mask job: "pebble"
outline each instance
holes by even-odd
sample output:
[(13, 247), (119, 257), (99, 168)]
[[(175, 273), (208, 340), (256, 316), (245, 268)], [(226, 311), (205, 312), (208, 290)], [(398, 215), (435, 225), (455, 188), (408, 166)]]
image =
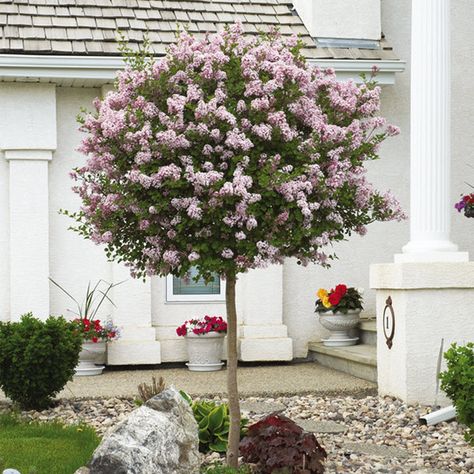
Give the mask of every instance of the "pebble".
[[(385, 473), (390, 474), (421, 473), (426, 474), (443, 473), (474, 474), (474, 450), (463, 439), (464, 427), (455, 421), (441, 423), (434, 426), (419, 425), (419, 417), (427, 412), (427, 408), (418, 405), (408, 406), (399, 400), (389, 397), (324, 397), (308, 395), (269, 398), (249, 397), (241, 402), (247, 409), (245, 415), (252, 422), (262, 418), (267, 411), (282, 410), (283, 414), (316, 431), (320, 429), (315, 435), (328, 454), (326, 465), (326, 474), (368, 474)], [(101, 436), (118, 421), (137, 407), (133, 400), (121, 398), (105, 399), (61, 399), (56, 407), (40, 412), (26, 411), (21, 414), (31, 420), (57, 420), (66, 423), (86, 423), (93, 426)], [(223, 455), (212, 453), (203, 457), (203, 465), (226, 460)]]

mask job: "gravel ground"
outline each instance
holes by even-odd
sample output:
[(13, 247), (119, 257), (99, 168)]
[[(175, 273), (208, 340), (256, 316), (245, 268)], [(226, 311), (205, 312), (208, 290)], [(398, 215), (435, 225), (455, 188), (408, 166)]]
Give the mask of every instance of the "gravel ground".
[[(241, 401), (244, 414), (252, 420), (260, 419), (265, 413), (279, 410), (302, 425), (307, 431), (313, 431), (328, 453), (327, 473), (348, 473), (371, 474), (379, 473), (400, 474), (406, 473), (431, 474), (456, 473), (474, 474), (474, 450), (463, 440), (463, 427), (454, 421), (430, 427), (420, 426), (418, 422), (419, 416), (426, 413), (426, 408), (419, 406), (408, 406), (396, 399), (370, 396), (364, 398), (319, 396), (307, 395), (269, 398), (247, 398)], [(136, 406), (131, 399), (109, 398), (105, 399), (64, 399), (54, 408), (41, 412), (22, 412), (26, 417), (39, 420), (57, 419), (67, 423), (84, 422), (94, 426), (101, 435)], [(215, 454), (204, 458), (205, 463), (219, 458)]]

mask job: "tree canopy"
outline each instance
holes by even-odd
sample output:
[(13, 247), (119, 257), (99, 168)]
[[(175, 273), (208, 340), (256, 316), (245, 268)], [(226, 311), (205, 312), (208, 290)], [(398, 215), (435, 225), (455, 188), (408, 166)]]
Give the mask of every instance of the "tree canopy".
[(221, 32), (199, 40), (183, 31), (165, 57), (155, 61), (135, 58), (118, 77), (114, 89), (102, 100), (95, 100), (95, 112), (82, 117), (82, 129), (86, 134), (79, 149), (89, 156), (86, 165), (74, 170), (75, 190), (83, 200), (81, 210), (71, 215), (78, 221), (77, 230), (86, 237), (106, 245), (108, 255), (127, 264), (134, 276), (175, 274), (182, 276), (194, 265), (206, 280), (215, 272), (224, 276), (280, 262), (286, 257), (296, 257), (303, 264), (313, 262), (327, 266), (329, 256), (326, 246), (355, 232), (364, 234), (366, 225), (377, 220), (399, 219), (404, 216), (392, 194), (377, 192), (366, 179), (364, 163), (378, 157), (378, 147), (384, 139), (399, 132), (378, 115), (380, 88), (370, 80), (361, 84), (337, 81), (334, 72), (307, 65), (300, 51), (301, 45), (296, 37), (285, 38), (276, 31), (268, 35), (245, 36), (239, 23)]

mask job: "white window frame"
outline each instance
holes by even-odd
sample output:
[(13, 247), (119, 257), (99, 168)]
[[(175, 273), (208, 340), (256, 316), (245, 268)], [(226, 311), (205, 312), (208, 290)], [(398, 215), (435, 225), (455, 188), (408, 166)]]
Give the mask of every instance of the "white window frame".
[(222, 278), (220, 281), (220, 294), (194, 294), (190, 295), (176, 294), (173, 293), (173, 276), (169, 274), (166, 278), (166, 301), (174, 303), (175, 302), (212, 302), (221, 303), (225, 302), (226, 282)]

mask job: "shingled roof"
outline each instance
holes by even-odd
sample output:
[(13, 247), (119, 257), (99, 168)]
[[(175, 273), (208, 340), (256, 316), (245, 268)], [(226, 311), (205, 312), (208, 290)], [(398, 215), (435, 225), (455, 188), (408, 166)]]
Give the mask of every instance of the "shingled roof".
[(46, 54), (91, 56), (118, 55), (117, 32), (122, 32), (132, 48), (138, 48), (146, 31), (151, 42), (151, 49), (157, 55), (164, 54), (167, 46), (175, 40), (175, 34), (178, 28), (186, 28), (197, 36), (217, 31), (238, 19), (242, 20), (244, 31), (249, 34), (270, 30), (276, 24), (284, 35), (299, 34), (306, 45), (304, 52), (308, 59), (347, 59), (388, 60), (397, 59), (389, 45), (382, 39), (379, 49), (343, 48), (319, 48), (294, 10), (291, 0), (206, 0), (194, 1), (172, 0), (0, 0), (0, 54)]

